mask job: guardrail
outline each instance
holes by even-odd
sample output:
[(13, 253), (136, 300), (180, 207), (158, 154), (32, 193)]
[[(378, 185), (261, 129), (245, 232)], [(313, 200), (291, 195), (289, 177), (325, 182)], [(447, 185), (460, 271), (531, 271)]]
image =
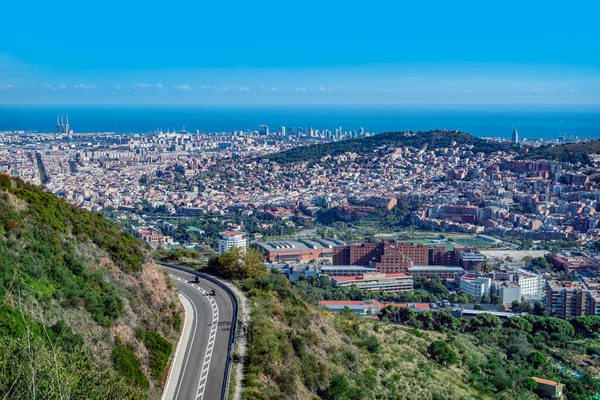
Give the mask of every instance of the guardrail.
[(233, 313), (227, 353), (227, 358), (225, 368), (226, 372), (224, 376), (221, 396), (221, 400), (227, 400), (229, 389), (229, 384), (231, 372), (233, 357), (232, 353), (236, 339), (237, 324), (238, 318), (238, 302), (234, 292), (226, 285), (218, 279), (208, 274), (189, 269), (178, 265), (159, 262), (157, 264), (170, 268), (176, 269), (194, 275), (211, 282), (218, 286), (226, 292), (232, 301)]

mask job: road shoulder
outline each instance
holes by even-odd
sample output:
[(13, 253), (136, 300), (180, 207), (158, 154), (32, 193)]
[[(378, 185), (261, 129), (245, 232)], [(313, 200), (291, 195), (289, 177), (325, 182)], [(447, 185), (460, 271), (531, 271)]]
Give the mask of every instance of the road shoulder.
[[(178, 379), (172, 377), (178, 377), (180, 376), (185, 356), (185, 349), (188, 346), (194, 319), (193, 307), (190, 301), (180, 293), (179, 298), (185, 310), (182, 333), (177, 345), (172, 361), (167, 381), (166, 381), (161, 400), (170, 400), (174, 399)], [(183, 347), (181, 343), (185, 343)]]

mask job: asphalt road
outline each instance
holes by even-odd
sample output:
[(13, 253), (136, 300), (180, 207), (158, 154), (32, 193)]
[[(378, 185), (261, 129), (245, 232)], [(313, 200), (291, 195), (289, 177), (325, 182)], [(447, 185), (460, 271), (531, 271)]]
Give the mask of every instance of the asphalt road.
[[(190, 320), (192, 324), (190, 333), (187, 343), (181, 343), (177, 357), (182, 357), (181, 369), (179, 375), (171, 377), (174, 393), (166, 397), (178, 400), (206, 400), (220, 399), (223, 388), (229, 338), (233, 313), (231, 300), (227, 293), (216, 285), (202, 279), (199, 283), (195, 283), (191, 274), (169, 268), (163, 267), (173, 278), (181, 294), (191, 303), (194, 315)], [(215, 297), (210, 294), (213, 288), (217, 291)]]

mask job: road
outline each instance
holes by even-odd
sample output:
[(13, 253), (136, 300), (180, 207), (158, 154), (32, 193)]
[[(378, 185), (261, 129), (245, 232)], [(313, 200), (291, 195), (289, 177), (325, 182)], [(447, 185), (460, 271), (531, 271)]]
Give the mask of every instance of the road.
[[(183, 334), (174, 362), (174, 367), (167, 383), (163, 400), (187, 400), (220, 399), (223, 391), (224, 379), (233, 314), (232, 302), (228, 294), (218, 286), (203, 279), (198, 283), (193, 282), (192, 274), (165, 267), (162, 268), (169, 273), (175, 282), (180, 293), (187, 301), (186, 308), (191, 307), (192, 315), (188, 314), (186, 324), (192, 324), (188, 335)], [(210, 294), (213, 288), (217, 291), (215, 297)]]

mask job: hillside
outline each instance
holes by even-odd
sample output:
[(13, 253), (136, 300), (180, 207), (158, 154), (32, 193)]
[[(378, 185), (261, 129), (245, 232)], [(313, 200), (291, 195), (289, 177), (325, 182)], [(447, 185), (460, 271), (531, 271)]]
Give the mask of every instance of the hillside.
[[(566, 384), (568, 399), (588, 399), (600, 389), (600, 383), (592, 377), (600, 372), (600, 362), (595, 354), (600, 354), (600, 348), (594, 337), (600, 328), (600, 317), (585, 317), (572, 323), (555, 318), (534, 316), (518, 318), (504, 324), (497, 318), (488, 314), (471, 320), (457, 319), (444, 312), (415, 313), (407, 309), (394, 309), (382, 316), (384, 322), (354, 315), (351, 311), (334, 313), (309, 304), (300, 293), (310, 293), (311, 279), (292, 284), (282, 275), (270, 274), (244, 282), (252, 307), (247, 358), (247, 376), (243, 398), (247, 400), (268, 399), (373, 399), (441, 400), (449, 399), (538, 399), (533, 390), (536, 384), (530, 377), (535, 376), (558, 380)], [(582, 372), (581, 378), (561, 373), (559, 369)]]
[(0, 174), (0, 397), (14, 399), (42, 398), (46, 399), (65, 398), (130, 399), (157, 398), (165, 372), (167, 360), (181, 324), (180, 307), (176, 292), (163, 272), (147, 259), (146, 249), (141, 242), (97, 214), (81, 210), (56, 197), (20, 180)]
[(543, 159), (574, 163), (580, 163), (587, 165), (591, 163), (588, 155), (593, 154), (600, 154), (600, 140), (583, 143), (575, 143), (553, 146), (544, 146), (532, 149), (525, 155), (521, 157), (534, 160), (539, 160)]
[(450, 148), (455, 141), (457, 145), (473, 145), (473, 152), (488, 153), (518, 149), (518, 146), (507, 142), (501, 143), (487, 141), (464, 132), (435, 130), (435, 131), (409, 133), (399, 132), (387, 132), (364, 138), (347, 140), (322, 144), (298, 147), (279, 153), (267, 155), (262, 157), (282, 164), (305, 161), (316, 161), (327, 155), (335, 156), (349, 152), (361, 154), (370, 153), (383, 146), (423, 148), (427, 144), (429, 149)]

